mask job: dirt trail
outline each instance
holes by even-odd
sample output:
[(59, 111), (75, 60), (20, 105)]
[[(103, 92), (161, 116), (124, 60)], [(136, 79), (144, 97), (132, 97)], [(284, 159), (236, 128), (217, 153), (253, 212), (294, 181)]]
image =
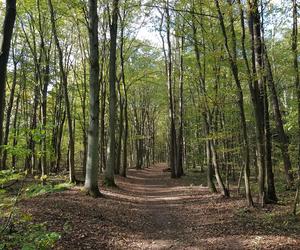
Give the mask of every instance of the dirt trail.
[(245, 211), (250, 214), (258, 212), (244, 210), (244, 199), (238, 197), (226, 199), (217, 194), (211, 194), (206, 187), (191, 185), (191, 180), (188, 176), (178, 180), (170, 179), (170, 173), (162, 171), (166, 166), (162, 164), (143, 170), (130, 170), (127, 178), (117, 177), (118, 188), (101, 190), (105, 198), (93, 199), (83, 194), (77, 189), (70, 190), (65, 192), (53, 194), (24, 201), (21, 204), (22, 209), (31, 214), (39, 222), (47, 221), (50, 230), (57, 231), (62, 234), (62, 238), (57, 244), (55, 249), (300, 249), (300, 232), (284, 232), (253, 221), (243, 220), (241, 216), (237, 215), (237, 211)]

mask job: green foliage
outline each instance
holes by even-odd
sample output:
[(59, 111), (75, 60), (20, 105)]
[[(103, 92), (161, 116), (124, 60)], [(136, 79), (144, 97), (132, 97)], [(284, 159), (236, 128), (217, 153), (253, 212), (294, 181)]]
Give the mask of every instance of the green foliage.
[(0, 189), (0, 213), (1, 211), (0, 217), (8, 215), (11, 211), (11, 209), (15, 201), (15, 198), (8, 195), (7, 196), (7, 191), (3, 190), (5, 189)]
[(13, 181), (21, 179), (24, 175), (24, 173), (23, 172), (19, 172), (15, 170), (10, 169), (8, 170), (4, 170), (0, 171), (0, 187), (11, 181)]
[(54, 185), (52, 184), (45, 184), (47, 185), (39, 184), (35, 184), (37, 183), (30, 185), (25, 191), (25, 196), (29, 197), (33, 197), (41, 195), (48, 193), (59, 192), (64, 191), (72, 187), (75, 184), (69, 183), (62, 183)]
[(29, 155), (31, 151), (23, 146), (21, 145), (15, 145), (17, 146), (9, 145), (4, 145), (3, 147), (7, 152), (9, 155), (16, 156), (20, 158), (24, 158)]
[(56, 232), (49, 232), (46, 227), (46, 223), (41, 223), (37, 224), (29, 223), (28, 218), (30, 219), (29, 215), (27, 218), (20, 221), (16, 227), (13, 232), (6, 232), (1, 235), (0, 236), (1, 237), (0, 250), (9, 249), (35, 250), (39, 249), (40, 250), (44, 250), (53, 248), (54, 244), (61, 238), (60, 234)]

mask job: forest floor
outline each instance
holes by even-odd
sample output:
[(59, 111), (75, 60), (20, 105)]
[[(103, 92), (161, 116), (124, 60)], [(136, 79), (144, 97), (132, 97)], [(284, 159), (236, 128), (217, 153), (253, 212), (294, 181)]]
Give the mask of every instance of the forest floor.
[(205, 186), (199, 185), (200, 176), (204, 179), (205, 174), (199, 172), (188, 174), (180, 179), (170, 179), (170, 172), (163, 172), (167, 165), (160, 164), (143, 170), (129, 170), (128, 178), (116, 177), (117, 188), (102, 188), (101, 192), (105, 197), (94, 199), (82, 193), (78, 187), (74, 187), (66, 191), (42, 195), (32, 198), (22, 200), (18, 205), (21, 210), (31, 215), (34, 221), (38, 223), (46, 223), (49, 230), (61, 233), (61, 239), (54, 245), (54, 249), (300, 249), (300, 234), (299, 219), (287, 216), (291, 207), (282, 205), (270, 205), (263, 209), (259, 208), (248, 209), (245, 205), (245, 199), (236, 195), (231, 198), (224, 198), (217, 194), (211, 194)]

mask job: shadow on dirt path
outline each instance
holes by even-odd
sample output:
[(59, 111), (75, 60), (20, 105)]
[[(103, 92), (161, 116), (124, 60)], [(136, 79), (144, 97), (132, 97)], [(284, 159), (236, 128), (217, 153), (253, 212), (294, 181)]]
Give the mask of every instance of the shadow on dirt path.
[[(51, 230), (60, 232), (63, 236), (54, 249), (300, 249), (300, 232), (285, 232), (275, 231), (262, 224), (246, 220), (236, 213), (244, 209), (244, 199), (237, 197), (226, 199), (217, 194), (211, 194), (206, 187), (192, 185), (188, 175), (181, 179), (170, 179), (170, 173), (162, 171), (167, 165), (159, 164), (148, 169), (140, 170), (129, 170), (128, 178), (116, 177), (118, 188), (111, 189), (105, 188), (100, 189), (105, 198), (94, 199), (82, 194), (77, 188), (63, 192), (41, 196), (23, 201), (20, 205), (22, 210), (32, 214), (37, 222), (46, 222)], [(250, 211), (246, 210), (247, 213), (256, 213), (257, 210)]]

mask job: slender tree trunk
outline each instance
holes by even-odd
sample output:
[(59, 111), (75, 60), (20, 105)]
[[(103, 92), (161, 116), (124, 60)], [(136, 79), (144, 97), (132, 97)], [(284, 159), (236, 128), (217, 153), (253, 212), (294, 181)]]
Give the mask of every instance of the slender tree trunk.
[(294, 79), (295, 83), (297, 100), (298, 106), (297, 105), (298, 117), (298, 126), (297, 130), (298, 134), (298, 140), (296, 140), (298, 143), (298, 150), (297, 173), (298, 177), (297, 188), (295, 196), (293, 210), (293, 214), (296, 215), (297, 210), (297, 206), (299, 202), (300, 196), (300, 80), (299, 73), (298, 52), (298, 7), (297, 0), (293, 0), (293, 24), (292, 43), (293, 61), (294, 75)]
[(173, 69), (172, 58), (171, 33), (170, 26), (171, 19), (169, 11), (169, 0), (167, 0), (166, 2), (165, 9), (166, 17), (167, 49), (167, 75), (168, 89), (169, 105), (170, 127), (170, 157), (169, 162), (171, 170), (171, 177), (174, 178), (178, 177), (178, 164), (177, 145), (177, 141), (175, 119), (174, 95), (173, 90), (173, 86), (172, 73)]
[(99, 153), (100, 155), (99, 166), (101, 174), (106, 167), (106, 149), (105, 128), (105, 121), (106, 101), (106, 82), (104, 78), (105, 69), (104, 65), (106, 58), (106, 50), (107, 40), (106, 36), (107, 26), (105, 23), (103, 30), (103, 34), (104, 38), (103, 37), (102, 51), (101, 49), (102, 55), (100, 67), (100, 80), (101, 88), (100, 93), (101, 91), (100, 110), (100, 139), (99, 137), (100, 143), (100, 148)]
[(106, 102), (106, 82), (104, 81), (102, 81), (101, 92), (101, 99), (100, 124), (100, 159), (101, 157), (100, 164), (100, 171), (106, 169), (106, 149), (105, 130), (105, 120)]
[[(193, 16), (192, 21), (193, 38), (194, 44), (194, 50), (196, 58), (197, 65), (199, 78), (199, 86), (200, 91), (199, 91), (203, 96), (205, 99), (205, 103), (204, 110), (202, 114), (204, 127), (205, 129), (205, 136), (208, 137), (210, 132), (209, 127), (208, 121), (208, 117), (210, 112), (209, 108), (207, 105), (206, 81), (205, 76), (206, 65), (204, 61), (203, 64), (203, 68), (202, 66), (200, 58), (200, 51), (198, 46), (197, 31), (195, 23), (195, 16)], [(207, 181), (210, 191), (214, 193), (217, 192), (215, 185), (213, 181), (212, 157), (211, 148), (209, 138), (206, 141), (206, 151), (207, 173)], [(204, 53), (203, 58), (205, 58), (205, 41), (203, 36), (202, 40), (204, 47)], [(201, 18), (201, 24), (203, 25), (202, 21), (203, 21)]]
[[(8, 61), (11, 42), (16, 15), (16, 0), (6, 0), (6, 9), (4, 21), (3, 26), (3, 31), (2, 42), (0, 52), (0, 146), (2, 145), (3, 141), (3, 129), (4, 117), (5, 101), (6, 85), (7, 65)], [(0, 148), (0, 152), (1, 154), (1, 150)], [(1, 171), (1, 167), (0, 165), (0, 169)]]
[(155, 130), (156, 126), (155, 128), (155, 117), (153, 117), (152, 122), (152, 147), (151, 146), (152, 150), (152, 165), (154, 165), (156, 161), (156, 145), (155, 138), (156, 140)]
[(287, 187), (289, 190), (293, 184), (293, 175), (291, 172), (291, 162), (289, 152), (289, 145), (288, 138), (284, 129), (280, 107), (276, 88), (275, 87), (273, 75), (270, 63), (267, 52), (266, 47), (264, 49), (265, 63), (267, 75), (267, 83), (270, 93), (275, 121), (276, 129), (278, 133), (278, 138), (279, 140), (281, 153), (283, 158), (285, 174)]
[(125, 8), (123, 11), (123, 16), (121, 29), (120, 48), (120, 55), (121, 73), (122, 87), (124, 95), (123, 105), (124, 105), (123, 109), (124, 115), (124, 125), (123, 142), (123, 154), (121, 170), (121, 176), (126, 177), (127, 171), (127, 161), (128, 133), (128, 124), (129, 126), (128, 119), (128, 100), (126, 82), (125, 73), (125, 69), (124, 48), (124, 24), (125, 26), (124, 20), (126, 15)]
[(184, 120), (184, 98), (183, 100), (184, 92), (184, 60), (183, 56), (184, 50), (184, 38), (182, 35), (180, 45), (180, 75), (179, 84), (180, 82), (179, 91), (179, 113), (180, 113), (179, 118), (179, 122), (178, 143), (178, 177), (182, 176), (184, 174), (183, 167), (184, 157), (183, 159), (184, 153), (184, 142), (183, 138)]
[(64, 68), (63, 54), (57, 33), (55, 17), (54, 9), (52, 4), (52, 0), (48, 0), (48, 5), (50, 13), (52, 29), (53, 34), (58, 53), (59, 61), (60, 72), (62, 79), (64, 94), (66, 110), (67, 119), (68, 123), (69, 141), (69, 153), (68, 157), (69, 167), (69, 174), (70, 182), (76, 182), (75, 173), (75, 145), (73, 132), (72, 117), (69, 98), (68, 91), (68, 82), (67, 75)]
[[(18, 120), (19, 106), (21, 94), (19, 93), (21, 92), (20, 90), (17, 96), (15, 107), (15, 110), (13, 122), (13, 147), (14, 149), (17, 145), (18, 141), (18, 129), (17, 124), (18, 126)], [(17, 161), (16, 156), (14, 153), (12, 156), (12, 164), (11, 164), (13, 168), (16, 168), (16, 163)]]
[[(236, 55), (237, 54), (236, 49), (236, 38), (235, 34), (232, 12), (230, 18), (231, 36), (232, 37), (231, 41), (232, 47), (231, 51), (228, 44), (228, 39), (223, 16), (219, 4), (219, 0), (214, 0), (218, 11), (219, 19), (222, 31), (224, 38), (225, 48), (229, 57), (232, 74), (234, 78), (236, 84), (237, 90), (237, 99), (240, 115), (240, 119), (242, 130), (243, 140), (244, 162), (244, 170), (245, 188), (247, 201), (249, 206), (253, 206), (253, 202), (251, 194), (250, 185), (250, 153), (248, 136), (246, 120), (244, 108), (244, 102), (243, 93), (239, 77)], [(231, 13), (232, 11), (232, 0), (228, 0), (230, 4), (231, 8)]]
[(107, 164), (105, 172), (105, 181), (106, 185), (111, 186), (115, 186), (114, 175), (115, 166), (116, 162), (116, 143), (115, 141), (116, 123), (117, 112), (116, 105), (116, 55), (117, 42), (118, 20), (118, 16), (119, 0), (113, 0), (112, 21), (110, 28), (110, 49), (109, 72), (109, 88), (110, 92), (109, 109), (109, 134), (108, 159)]
[(99, 111), (100, 113), (99, 98), (100, 87), (99, 78), (99, 53), (98, 30), (97, 0), (88, 0), (89, 26), (89, 34), (90, 56), (90, 118), (90, 122), (88, 132), (88, 153), (86, 169), (85, 186), (86, 191), (92, 196), (96, 197), (100, 196), (98, 185), (99, 153), (98, 154), (99, 140)]
[(266, 174), (267, 186), (266, 193), (267, 197), (266, 198), (268, 202), (277, 202), (277, 198), (276, 196), (274, 178), (272, 160), (272, 138), (270, 126), (269, 107), (267, 95), (267, 90), (265, 87), (265, 94), (266, 92), (265, 101), (265, 141), (266, 161)]
[(260, 14), (258, 8), (258, 0), (248, 0), (249, 25), (252, 45), (252, 56), (253, 72), (254, 76), (253, 78), (254, 85), (252, 94), (252, 98), (255, 112), (256, 128), (257, 153), (258, 159), (257, 161), (258, 165), (258, 172), (259, 200), (262, 206), (264, 206), (266, 197), (265, 194), (265, 125), (264, 121), (265, 113), (265, 102), (264, 104), (265, 96), (263, 76), (263, 61), (262, 46), (261, 35)]
[(42, 101), (41, 105), (42, 113), (42, 125), (44, 132), (44, 134), (42, 140), (42, 149), (43, 153), (42, 158), (42, 175), (45, 175), (47, 172), (47, 99), (48, 87), (50, 80), (49, 76), (50, 74), (50, 61), (49, 54), (45, 56), (45, 62), (46, 64), (44, 69), (44, 73), (42, 89)]
[(122, 78), (123, 80), (124, 101), (124, 129), (123, 148), (123, 157), (122, 162), (121, 175), (124, 177), (126, 177), (127, 165), (127, 156), (128, 138), (128, 124), (129, 126), (128, 117), (128, 101), (126, 85), (124, 70), (124, 60), (122, 59), (121, 67), (123, 68), (122, 71), (124, 75)]
[(60, 170), (61, 154), (61, 148), (62, 142), (63, 130), (66, 117), (66, 112), (64, 109), (63, 113), (59, 127), (58, 132), (57, 138), (56, 153), (57, 151), (55, 167), (56, 171), (58, 171)]
[(121, 164), (122, 146), (123, 131), (124, 127), (124, 123), (123, 119), (124, 109), (123, 110), (124, 103), (123, 98), (121, 94), (121, 87), (119, 84), (118, 88), (119, 98), (119, 113), (120, 111), (119, 120), (119, 128), (118, 141), (117, 154), (117, 158), (116, 165), (115, 174), (120, 174)]
[[(16, 84), (17, 84), (17, 63), (14, 58), (14, 69), (13, 78), (10, 95), (6, 115), (5, 132), (4, 134), (3, 145), (7, 145), (8, 143), (10, 127), (10, 120), (14, 101)], [(2, 169), (6, 169), (7, 152), (8, 151), (4, 149), (3, 151), (2, 160)]]
[[(217, 190), (213, 181), (213, 176), (212, 159), (211, 145), (211, 141), (210, 140), (206, 140), (206, 152), (207, 172), (207, 183), (209, 188), (211, 192), (216, 193), (217, 191)], [(206, 115), (203, 115), (205, 126), (205, 134), (208, 135), (209, 133), (209, 128), (206, 118), (207, 120)]]
[(35, 72), (35, 84), (36, 84), (34, 88), (34, 98), (33, 105), (32, 118), (30, 123), (30, 127), (28, 143), (28, 148), (30, 151), (30, 152), (26, 158), (25, 163), (25, 169), (27, 170), (31, 170), (32, 174), (35, 169), (36, 171), (36, 159), (35, 150), (36, 144), (34, 140), (33, 135), (34, 132), (37, 127), (37, 112), (39, 101), (39, 95), (40, 97), (39, 91), (38, 80), (37, 76), (37, 72)]

